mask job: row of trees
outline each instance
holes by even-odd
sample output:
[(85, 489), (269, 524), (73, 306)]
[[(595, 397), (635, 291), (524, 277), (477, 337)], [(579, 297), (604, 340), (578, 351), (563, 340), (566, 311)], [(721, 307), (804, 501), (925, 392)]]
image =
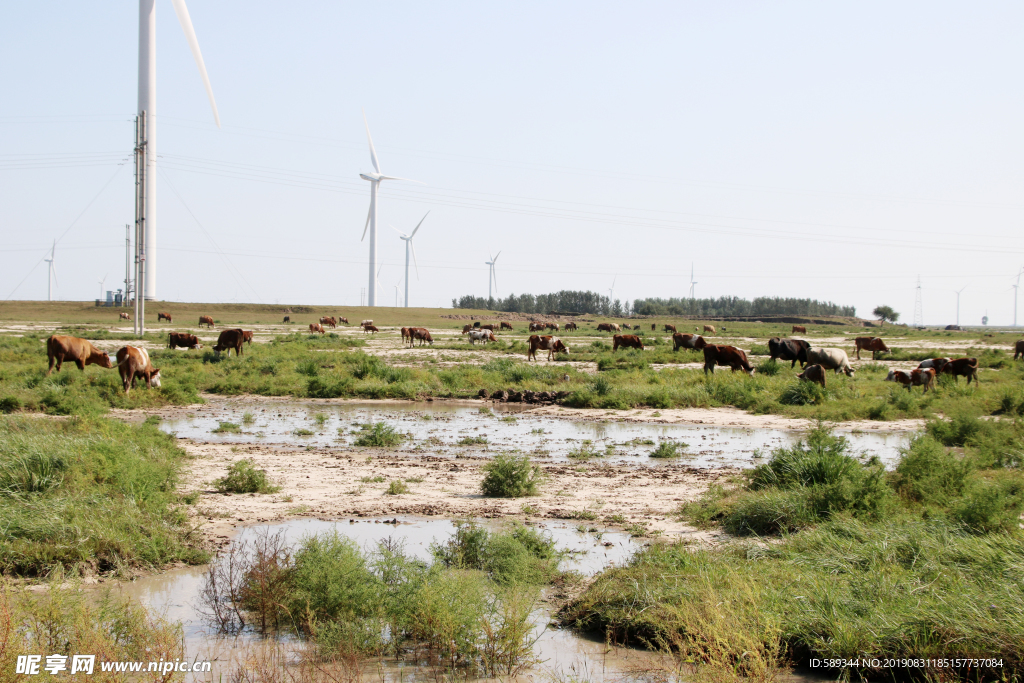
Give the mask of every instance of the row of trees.
[(531, 314), (541, 314), (553, 311), (598, 315), (625, 316), (632, 315), (688, 315), (701, 317), (724, 316), (817, 315), (856, 316), (856, 307), (809, 299), (770, 297), (758, 297), (751, 301), (737, 297), (721, 297), (713, 299), (659, 298), (638, 299), (631, 303), (612, 299), (596, 292), (564, 290), (553, 294), (537, 295), (528, 294), (518, 295), (512, 294), (504, 298), (487, 298), (468, 295), (452, 300), (453, 308), (490, 310)]

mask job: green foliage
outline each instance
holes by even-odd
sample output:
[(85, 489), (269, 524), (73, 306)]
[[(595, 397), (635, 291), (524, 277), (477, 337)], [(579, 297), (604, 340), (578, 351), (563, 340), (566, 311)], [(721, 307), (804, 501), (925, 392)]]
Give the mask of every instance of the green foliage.
[(214, 484), (219, 492), (240, 493), (272, 493), (278, 491), (281, 487), (274, 486), (269, 479), (266, 470), (256, 468), (252, 460), (246, 459), (241, 459), (229, 466), (227, 474), (223, 478), (216, 480)]
[(218, 427), (214, 428), (210, 433), (237, 433), (241, 431), (240, 425), (230, 422), (219, 422)]
[(513, 524), (501, 531), (492, 533), (473, 522), (458, 522), (456, 526), (456, 533), (446, 542), (433, 544), (430, 549), (435, 559), (446, 567), (484, 571), (496, 582), (505, 586), (518, 584), (539, 585), (545, 583), (553, 576), (562, 557), (556, 550), (554, 540), (546, 533), (518, 524)]
[[(761, 361), (756, 367), (757, 374), (770, 377), (777, 375), (783, 368), (778, 362), (777, 360), (769, 358), (768, 360)], [(751, 348), (751, 354), (755, 353), (755, 349)]]
[(468, 446), (477, 445), (488, 445), (488, 438), (485, 436), (466, 436), (458, 441), (458, 445)]
[(819, 405), (828, 399), (827, 391), (815, 382), (799, 381), (789, 384), (779, 395), (779, 403), (786, 405), (796, 405), (800, 406), (809, 405)]
[(675, 458), (683, 454), (678, 451), (687, 449), (687, 444), (668, 441), (661, 441), (658, 445), (649, 455), (649, 457), (662, 459), (667, 458)]
[(20, 399), (15, 396), (4, 396), (0, 401), (0, 413), (8, 414), (16, 412), (20, 410), (22, 406)]
[(546, 479), (540, 466), (532, 464), (528, 456), (524, 455), (518, 456), (510, 454), (500, 453), (482, 467), (485, 475), (481, 483), (481, 490), (484, 496), (502, 498), (513, 498), (538, 495), (540, 484)]
[(390, 448), (396, 447), (402, 443), (407, 437), (386, 423), (382, 422), (378, 422), (370, 426), (364, 426), (363, 432), (355, 439), (355, 446)]
[(892, 307), (885, 305), (881, 305), (872, 310), (872, 315), (882, 321), (883, 323), (887, 321), (893, 323), (897, 322), (900, 316)]
[(385, 492), (385, 495), (399, 495), (406, 494), (410, 492), (408, 485), (403, 480), (392, 480)]

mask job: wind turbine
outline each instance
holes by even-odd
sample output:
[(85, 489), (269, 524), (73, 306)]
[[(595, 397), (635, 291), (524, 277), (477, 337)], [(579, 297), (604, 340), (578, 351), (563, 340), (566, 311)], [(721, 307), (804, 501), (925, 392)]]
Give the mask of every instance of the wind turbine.
[(48, 264), (48, 301), (52, 301), (52, 292), (51, 288), (52, 284), (57, 282), (55, 267), (55, 239), (51, 251), (51, 259), (44, 259)]
[(694, 279), (694, 266), (691, 262), (691, 280), (689, 294), (690, 294), (691, 302), (694, 298), (695, 292), (695, 286), (697, 283)]
[(383, 175), (375, 151), (364, 111), (364, 122), (368, 138), (371, 160), (374, 170), (370, 173), (360, 173), (360, 177), (371, 183), (371, 195), (368, 215), (361, 242), (366, 236), (368, 230), (370, 234), (369, 257), (369, 285), (367, 306), (376, 306), (376, 279), (374, 275), (377, 258), (377, 234), (376, 230), (377, 214), (377, 196), (380, 182), (384, 180), (408, 180), (408, 179)]
[[(156, 160), (156, 29), (155, 0), (139, 0), (139, 61), (138, 84), (138, 114), (145, 114), (144, 138), (146, 166), (144, 176), (144, 208), (142, 214), (145, 218), (144, 244), (145, 248), (145, 280), (141, 289), (147, 299), (157, 299)], [(211, 105), (216, 125), (220, 129), (220, 120), (211, 85), (193, 26), (184, 0), (171, 0), (175, 12), (198, 68)]]
[(106, 280), (109, 274), (109, 273), (102, 278), (103, 279), (98, 280), (98, 282), (100, 286), (100, 299), (104, 299), (103, 292), (103, 288)]
[(395, 291), (395, 308), (399, 307), (399, 298), (400, 284), (402, 283), (397, 283), (394, 285)]
[(960, 290), (956, 290), (957, 299), (956, 318), (956, 324), (959, 328), (959, 318), (960, 296), (961, 292), (965, 290), (967, 286), (966, 285)]
[(1014, 327), (1018, 326), (1017, 325), (1017, 297), (1019, 290), (1019, 285), (1021, 274), (1024, 273), (1024, 268), (1023, 266), (1019, 272), (1018, 271), (1016, 284), (1012, 285), (1014, 289), (1015, 298), (1014, 307)]
[(400, 239), (406, 242), (405, 267), (405, 296), (404, 301), (405, 307), (408, 307), (409, 301), (409, 266), (410, 252), (411, 250), (418, 280), (418, 263), (416, 263), (415, 251), (412, 242), (413, 238), (425, 219), (429, 214), (429, 210), (410, 235), (405, 235), (392, 226), (391, 227), (399, 233)]
[(492, 300), (492, 293), (491, 286), (493, 281), (494, 290), (496, 293), (497, 289), (495, 268), (495, 264), (501, 252), (500, 250), (497, 256), (491, 257), (491, 260), (484, 263), (489, 266), (488, 300)]
[(617, 275), (615, 275), (613, 279), (613, 282), (611, 288), (607, 291), (609, 291), (609, 302), (612, 302), (614, 299), (614, 289), (615, 283), (617, 280)]

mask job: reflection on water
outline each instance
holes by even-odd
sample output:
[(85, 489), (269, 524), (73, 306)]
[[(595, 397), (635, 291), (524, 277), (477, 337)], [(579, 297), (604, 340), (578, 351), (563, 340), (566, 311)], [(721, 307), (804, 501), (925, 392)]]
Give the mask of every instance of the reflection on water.
[[(262, 403), (217, 399), (184, 417), (163, 420), (161, 428), (180, 437), (209, 442), (285, 444), (295, 446), (350, 446), (363, 425), (382, 421), (411, 437), (402, 452), (452, 453), (468, 449), (480, 454), (513, 450), (564, 461), (571, 450), (578, 449), (585, 440), (603, 452), (611, 446), (605, 461), (648, 465), (658, 462), (647, 457), (655, 444), (665, 439), (685, 443), (686, 463), (695, 467), (751, 467), (774, 449), (795, 442), (801, 435), (784, 430), (579, 420), (523, 414), (521, 406), (498, 404), (489, 409), (441, 403), (373, 404), (315, 404), (299, 402)], [(857, 453), (877, 457), (892, 464), (907, 436), (901, 434), (845, 433)], [(239, 427), (215, 432), (222, 423), (230, 423)], [(466, 440), (477, 440), (477, 445), (462, 444)]]

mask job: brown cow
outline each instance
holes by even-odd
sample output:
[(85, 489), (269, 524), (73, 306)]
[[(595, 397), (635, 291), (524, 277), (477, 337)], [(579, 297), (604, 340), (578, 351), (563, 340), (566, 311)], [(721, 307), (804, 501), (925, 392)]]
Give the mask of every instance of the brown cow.
[(320, 318), (319, 323), (324, 326), (328, 326), (332, 328), (337, 328), (337, 320), (333, 317), (329, 317), (325, 316)]
[(559, 331), (559, 325), (556, 323), (548, 323), (544, 326), (546, 330)]
[(563, 325), (563, 331), (574, 331), (578, 330), (578, 326), (576, 322), (568, 322)]
[(311, 334), (319, 332), (321, 335), (325, 334), (325, 330), (324, 330), (322, 325), (317, 323), (309, 323), (309, 333)]
[(636, 348), (643, 350), (644, 346), (640, 337), (636, 335), (613, 335), (613, 352), (615, 352), (620, 346), (624, 348)]
[(888, 353), (890, 351), (881, 338), (875, 337), (856, 337), (855, 342), (856, 359), (860, 360), (860, 350), (871, 351), (873, 361), (876, 357), (876, 352)]
[(147, 388), (161, 387), (160, 370), (152, 366), (148, 352), (142, 348), (126, 346), (118, 350), (116, 354), (118, 368), (126, 396), (135, 385), (137, 377), (145, 379)]
[(204, 324), (211, 328), (214, 326), (214, 322), (211, 316), (200, 316), (199, 321), (199, 327), (202, 327)]
[(463, 327), (462, 332), (463, 336), (469, 332), (473, 329), (474, 329), (471, 325), (467, 324), (466, 323)]
[(941, 373), (944, 366), (950, 362), (950, 358), (931, 358), (920, 362), (917, 368), (931, 368), (935, 369), (937, 373)]
[(728, 366), (734, 372), (741, 369), (752, 377), (755, 371), (748, 361), (744, 351), (733, 346), (717, 345), (708, 345), (703, 348), (705, 362), (704, 367), (705, 375), (709, 372), (714, 372), (715, 365)]
[(431, 334), (426, 328), (419, 327), (415, 327), (410, 329), (411, 335), (411, 340), (416, 340), (420, 341), (420, 345), (421, 347), (425, 341), (432, 345), (433, 341)]
[[(401, 333), (403, 344), (408, 341), (411, 342), (412, 340), (411, 331), (411, 327), (401, 327)], [(463, 334), (467, 333), (465, 328), (464, 328)]]
[(249, 331), (243, 330), (243, 341), (251, 346), (253, 338), (253, 332)]
[(362, 326), (365, 333), (369, 333), (373, 334), (374, 333), (379, 332), (379, 328), (371, 324), (367, 324)]
[(108, 354), (96, 348), (92, 343), (85, 339), (69, 336), (52, 335), (47, 340), (47, 351), (49, 366), (46, 375), (48, 376), (53, 369), (56, 362), (56, 372), (60, 372), (63, 361), (73, 361), (80, 370), (84, 371), (86, 365), (95, 364), (107, 369), (114, 367)]
[(217, 344), (212, 348), (218, 356), (222, 352), (227, 351), (228, 356), (233, 348), (236, 352), (236, 356), (242, 355), (244, 332), (238, 328), (232, 329), (224, 329), (219, 335)]
[(714, 326), (712, 325), (703, 325), (703, 332), (706, 333), (715, 334), (716, 330)]
[(614, 323), (600, 323), (597, 327), (598, 331), (618, 332), (622, 331), (619, 325)]
[(348, 319), (345, 317), (343, 317), (339, 316), (338, 319), (339, 322), (347, 324), (350, 324)]
[(132, 319), (130, 315), (128, 313), (124, 312), (120, 312), (119, 315), (119, 320), (126, 320), (131, 321)]
[(806, 334), (807, 331), (805, 326), (793, 325), (792, 328), (791, 334), (800, 333)]
[(651, 330), (652, 332), (656, 331), (656, 325), (657, 324), (653, 323), (651, 325)]
[(970, 384), (972, 377), (976, 382), (980, 381), (978, 375), (978, 363), (977, 358), (969, 357), (950, 360), (942, 369), (942, 374), (951, 374), (957, 383), (959, 376), (963, 376), (967, 377), (967, 383)]
[(173, 322), (171, 314), (162, 312), (158, 312), (158, 322), (162, 320), (166, 320), (168, 322)]
[(933, 368), (913, 369), (910, 373), (898, 370), (891, 370), (885, 380), (898, 382), (904, 385), (909, 393), (913, 386), (923, 386), (923, 392), (927, 392), (930, 388), (934, 388), (934, 379), (937, 373)]
[(479, 326), (479, 329), (484, 330), (488, 330), (492, 332), (495, 330), (494, 324), (483, 324)]
[(198, 337), (195, 335), (185, 333), (169, 332), (169, 343), (168, 348), (175, 349), (173, 348), (181, 347), (191, 349), (197, 349), (201, 348)]
[(529, 322), (529, 332), (542, 331), (545, 329), (545, 324), (540, 322)]
[(694, 334), (682, 333), (677, 333), (673, 335), (674, 352), (682, 348), (697, 350), (703, 349), (707, 344), (703, 337)]
[(549, 352), (548, 359), (551, 362), (555, 353), (568, 353), (568, 350), (560, 340), (550, 335), (543, 336), (535, 335), (531, 335), (528, 340), (529, 346), (528, 359), (536, 360), (536, 350), (546, 350)]
[(677, 333), (677, 329), (675, 325), (664, 324), (664, 332), (668, 332)]
[(815, 382), (820, 384), (824, 389), (826, 386), (825, 371), (820, 364), (808, 364), (803, 372), (797, 375), (798, 378), (805, 381)]
[(503, 321), (501, 322), (500, 323), (500, 330), (508, 330), (513, 331), (513, 326), (508, 322)]
[(1014, 360), (1018, 360), (1018, 357), (1024, 356), (1024, 340), (1018, 340), (1015, 345), (1015, 351)]

